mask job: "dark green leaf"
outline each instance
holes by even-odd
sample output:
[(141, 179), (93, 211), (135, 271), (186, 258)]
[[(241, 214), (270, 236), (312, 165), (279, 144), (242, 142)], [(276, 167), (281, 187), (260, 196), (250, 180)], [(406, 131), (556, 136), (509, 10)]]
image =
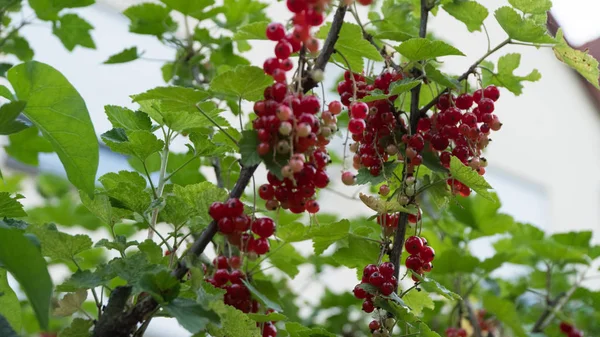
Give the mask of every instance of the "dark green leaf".
[(248, 166), (257, 165), (261, 163), (262, 159), (257, 151), (257, 147), (259, 143), (258, 134), (254, 131), (247, 130), (242, 132), (242, 138), (239, 144), (240, 151), (241, 157), (241, 164), (244, 166)]
[(168, 32), (174, 32), (178, 26), (169, 14), (170, 10), (166, 7), (152, 3), (143, 3), (141, 4), (132, 6), (128, 8), (122, 13), (130, 19), (129, 31), (134, 33), (141, 34), (154, 35), (159, 37)]
[(547, 34), (547, 29), (545, 25), (541, 25), (528, 18), (524, 18), (513, 9), (507, 5), (496, 10), (495, 15), (498, 22), (511, 39), (527, 42), (536, 43), (555, 43), (555, 40)]
[(233, 96), (250, 101), (257, 101), (263, 97), (263, 93), (265, 88), (273, 83), (273, 78), (270, 76), (265, 74), (262, 69), (254, 66), (239, 66), (234, 69), (227, 71), (216, 76), (210, 83), (210, 89), (217, 93)]
[(129, 212), (111, 206), (110, 199), (107, 194), (103, 193), (94, 195), (93, 201), (87, 194), (80, 192), (80, 197), (83, 204), (88, 210), (104, 223), (112, 227), (116, 223), (129, 214)]
[(158, 271), (144, 274), (139, 281), (139, 285), (142, 290), (150, 294), (154, 299), (160, 303), (168, 303), (174, 300), (178, 296), (181, 286), (179, 280), (173, 276), (171, 274), (168, 270), (160, 270)]
[(417, 86), (422, 82), (418, 80), (405, 79), (403, 80), (391, 83), (390, 87), (389, 88), (389, 94), (392, 95), (398, 95), (402, 93), (406, 92)]
[(600, 76), (599, 69), (598, 70), (599, 62), (587, 52), (572, 49), (563, 37), (563, 33), (561, 29), (559, 29), (556, 35), (556, 39), (558, 43), (553, 49), (556, 57), (561, 61), (575, 70), (593, 85), (600, 90), (600, 86), (598, 80)]
[(452, 179), (455, 179), (459, 181), (472, 189), (476, 192), (481, 196), (493, 202), (496, 200), (493, 198), (488, 190), (492, 188), (483, 177), (470, 167), (465, 165), (456, 157), (452, 155), (450, 165), (450, 171)]
[(172, 302), (165, 305), (163, 307), (171, 316), (175, 317), (180, 325), (192, 333), (198, 333), (206, 329), (206, 328), (209, 323), (218, 324), (220, 319), (213, 311), (205, 309), (202, 305), (190, 299), (176, 298)]
[(288, 320), (286, 316), (280, 313), (274, 312), (270, 312), (272, 313), (267, 314), (249, 313), (248, 316), (255, 321), (261, 323), (276, 321), (283, 321)]
[(116, 54), (110, 56), (104, 63), (105, 64), (114, 64), (125, 63), (133, 61), (137, 59), (141, 56), (138, 52), (137, 47), (130, 47), (132, 48), (127, 48), (120, 52)]
[(152, 154), (161, 151), (164, 146), (164, 142), (156, 137), (154, 134), (149, 131), (125, 131), (126, 138), (125, 140), (121, 139), (115, 139), (112, 135), (116, 132), (108, 132), (102, 135), (103, 140), (112, 151), (134, 156), (140, 160), (143, 161)]
[[(0, 261), (6, 270), (10, 272), (20, 285), (24, 291), (32, 305), (41, 328), (47, 329), (49, 321), (50, 304), (53, 288), (51, 279), (48, 272), (46, 263), (39, 250), (20, 230), (12, 229), (0, 228)], [(22, 262), (27, 260), (27, 264)]]
[(60, 285), (57, 286), (56, 290), (60, 292), (71, 292), (75, 291), (79, 289), (90, 289), (95, 288), (102, 285), (107, 285), (110, 280), (114, 277), (106, 268), (105, 266), (99, 266), (94, 272), (87, 270), (82, 271), (80, 270), (76, 271), (71, 277)]
[(449, 14), (466, 25), (469, 32), (480, 31), (484, 21), (489, 14), (487, 8), (475, 1), (454, 1), (443, 5), (443, 9)]
[[(511, 254), (504, 252), (500, 252), (491, 257), (486, 259), (480, 263), (478, 267), (485, 271), (485, 272), (489, 273), (498, 268), (504, 263), (509, 261)], [(437, 272), (437, 267), (436, 270)]]
[(427, 277), (423, 277), (420, 275), (412, 272), (412, 274), (419, 279), (419, 284), (422, 288), (431, 293), (436, 293), (448, 299), (453, 300), (460, 300), (461, 298), (459, 295), (449, 290), (440, 284), (436, 281), (432, 279)]
[(414, 38), (414, 36), (401, 31), (382, 31), (377, 33), (374, 37), (378, 39), (384, 39), (396, 41), (400, 42), (408, 40), (412, 38)]
[(120, 252), (124, 253), (127, 248), (133, 246), (137, 246), (139, 243), (136, 241), (127, 241), (126, 237), (122, 235), (118, 235), (113, 242), (107, 239), (102, 239), (98, 241), (95, 245), (95, 247), (104, 247), (110, 250), (116, 250)]
[(338, 241), (342, 242), (342, 239), (346, 238), (348, 235), (350, 227), (350, 222), (347, 220), (341, 220), (341, 221), (325, 225), (324, 224), (316, 226), (313, 226), (310, 232), (310, 235), (313, 241), (313, 246), (315, 254), (319, 255), (323, 253), (330, 245)]
[(465, 252), (455, 248), (449, 250), (445, 250), (440, 256), (436, 256), (435, 271), (436, 274), (461, 273), (473, 273), (478, 266), (480, 262), (477, 258), (472, 256)]
[(41, 130), (43, 135), (49, 140), (64, 166), (68, 177), (73, 185), (91, 195), (94, 189), (98, 160), (98, 143), (95, 132), (84, 101), (79, 94), (62, 74), (50, 66), (37, 62), (29, 62), (11, 68), (8, 73), (8, 77), (19, 99), (27, 102), (24, 114)]
[(292, 245), (275, 241), (271, 241), (271, 251), (274, 252), (269, 258), (270, 262), (277, 268), (288, 275), (293, 279), (299, 272), (298, 266), (306, 262), (306, 258), (303, 257)]
[(92, 30), (93, 26), (76, 14), (64, 14), (58, 21), (54, 22), (53, 29), (53, 34), (59, 38), (67, 50), (71, 51), (78, 45), (88, 48), (95, 49), (96, 47), (94, 42), (90, 34), (90, 30)]
[(242, 280), (242, 281), (254, 296), (259, 299), (259, 301), (265, 305), (268, 308), (272, 309), (276, 311), (281, 312), (282, 310), (281, 306), (277, 303), (268, 298), (257, 290), (252, 284), (245, 280)]
[(262, 21), (260, 22), (255, 22), (247, 24), (238, 28), (233, 37), (233, 41), (246, 40), (266, 40), (266, 30), (269, 23), (268, 21)]
[(459, 88), (460, 84), (457, 80), (444, 73), (443, 73), (428, 63), (425, 67), (425, 72), (427, 77), (431, 80), (445, 87), (450, 88)]
[(9, 135), (10, 144), (5, 147), (6, 152), (15, 159), (29, 165), (38, 165), (38, 153), (48, 153), (52, 152), (52, 146), (49, 141), (39, 135), (37, 127), (30, 127), (17, 133)]
[[(0, 268), (0, 316), (4, 316), (12, 328), (16, 330), (21, 330), (22, 317), (21, 316), (21, 307), (17, 296), (8, 283), (7, 272), (4, 268)], [(5, 336), (1, 334), (1, 328), (0, 331), (0, 336)]]
[(83, 234), (73, 235), (57, 231), (55, 226), (51, 225), (42, 225), (38, 226), (29, 226), (26, 231), (35, 235), (40, 241), (43, 255), (55, 259), (70, 261), (74, 260), (76, 255), (92, 247), (92, 241), (89, 236)]
[(2, 52), (8, 54), (12, 54), (16, 56), (19, 60), (24, 61), (29, 61), (33, 59), (34, 53), (29, 44), (27, 40), (20, 36), (16, 34), (13, 35), (7, 39), (2, 47)]
[(385, 176), (390, 179), (394, 179), (393, 171), (398, 167), (398, 163), (394, 161), (389, 162), (385, 162), (383, 166), (383, 172), (377, 176), (373, 176), (367, 168), (363, 168), (359, 169), (358, 173), (356, 176), (356, 184), (361, 185), (367, 184), (376, 185), (386, 180)]
[[(108, 173), (99, 178), (99, 180), (106, 190), (107, 195), (112, 198), (111, 203), (114, 207), (129, 209), (143, 215), (149, 206), (151, 201), (151, 195), (146, 189), (146, 181), (142, 176), (135, 172), (123, 171), (116, 173)], [(119, 202), (115, 205), (115, 200)]]
[(58, 337), (89, 337), (90, 333), (90, 330), (94, 324), (94, 321), (80, 318), (75, 318), (71, 323), (70, 327), (67, 327), (58, 334)]
[(14, 196), (16, 197), (11, 197), (9, 192), (0, 192), (0, 217), (23, 217), (28, 215), (23, 209), (23, 205), (17, 200), (23, 196), (19, 195)]
[(414, 38), (404, 42), (399, 46), (395, 48), (398, 52), (410, 60), (414, 61), (430, 59), (443, 56), (454, 55), (465, 56), (462, 52), (454, 47), (442, 41), (434, 41), (424, 38)]

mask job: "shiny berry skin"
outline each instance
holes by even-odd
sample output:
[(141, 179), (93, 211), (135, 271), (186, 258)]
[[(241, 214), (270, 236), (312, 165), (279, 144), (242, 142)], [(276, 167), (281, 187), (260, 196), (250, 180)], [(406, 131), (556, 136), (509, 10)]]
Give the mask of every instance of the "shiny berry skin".
[(421, 268), (423, 262), (419, 256), (415, 255), (411, 255), (407, 257), (405, 264), (407, 268), (415, 271)]
[(477, 89), (473, 94), (474, 101), (475, 103), (479, 103), (479, 102), (483, 97), (483, 90), (481, 89)]
[(388, 279), (393, 276), (394, 272), (394, 267), (393, 263), (389, 262), (384, 262), (386, 263), (382, 263), (379, 267), (379, 271), (384, 277), (384, 278)]
[(284, 38), (285, 36), (285, 30), (284, 26), (280, 23), (270, 23), (267, 27), (266, 31), (266, 35), (269, 40), (274, 41), (278, 41)]
[(580, 331), (576, 329), (573, 329), (572, 331), (568, 333), (567, 337), (583, 337), (583, 333)]
[(219, 220), (227, 215), (227, 208), (224, 203), (218, 202), (213, 202), (210, 207), (209, 210), (209, 215), (215, 220)]
[(492, 85), (490, 85), (483, 90), (483, 96), (486, 98), (488, 98), (494, 101), (494, 102), (498, 100), (500, 96), (500, 92), (498, 88), (496, 86)]
[(564, 333), (566, 334), (570, 333), (573, 329), (573, 326), (570, 324), (566, 322), (561, 322), (559, 326), (560, 330)]
[(235, 224), (231, 218), (225, 217), (219, 220), (217, 224), (218, 227), (220, 232), (224, 234), (230, 234), (234, 232), (235, 230)]
[(432, 262), (435, 256), (435, 252), (433, 248), (429, 246), (424, 246), (419, 253), (419, 256), (421, 260), (425, 263)]
[(228, 210), (228, 216), (233, 216), (231, 217), (239, 216), (243, 214), (244, 206), (242, 202), (237, 198), (231, 198), (226, 202), (226, 206)]
[(378, 321), (374, 320), (369, 323), (369, 329), (372, 330), (378, 330), (380, 327), (380, 323)]
[(421, 251), (424, 245), (423, 242), (420, 237), (414, 236), (412, 236), (405, 240), (405, 248), (408, 253), (412, 255), (417, 254)]
[(235, 269), (239, 269), (241, 266), (242, 262), (239, 256), (233, 256), (229, 258), (228, 263), (231, 268)]
[(253, 251), (257, 253), (258, 255), (262, 255), (268, 252), (270, 248), (270, 246), (269, 242), (267, 238), (262, 238), (254, 241), (253, 247)]
[(367, 104), (363, 102), (356, 102), (351, 104), (350, 109), (351, 114), (352, 118), (362, 119), (366, 118), (369, 111), (369, 108)]
[(265, 217), (263, 218), (259, 218), (253, 221), (252, 224), (252, 231), (256, 234), (262, 238), (267, 238), (273, 235), (275, 229), (275, 225), (272, 219)]
[(466, 330), (461, 328), (462, 329), (458, 329), (457, 333), (457, 337), (467, 337), (467, 333)]
[(431, 144), (434, 149), (438, 151), (442, 151), (446, 149), (449, 145), (450, 143), (448, 138), (438, 133), (437, 133), (432, 136), (432, 137), (430, 141)]
[(317, 201), (313, 200), (312, 200), (308, 202), (306, 206), (306, 211), (309, 213), (318, 213), (320, 209), (319, 203)]
[(288, 42), (285, 40), (280, 40), (276, 46), (275, 49), (275, 54), (277, 58), (281, 60), (288, 59), (292, 52), (292, 45)]
[(225, 256), (219, 255), (221, 256), (217, 256), (213, 261), (213, 265), (218, 269), (226, 269), (229, 267), (228, 260)]
[(392, 294), (394, 292), (394, 288), (395, 288), (393, 284), (389, 282), (385, 282), (379, 287), (381, 292), (384, 296), (388, 296)]
[(353, 290), (353, 292), (354, 296), (358, 299), (365, 299), (367, 296), (367, 292), (358, 285), (357, 284)]
[(346, 171), (342, 173), (342, 181), (345, 185), (350, 186), (354, 185), (356, 182), (356, 177), (352, 172)]
[(368, 6), (372, 4), (373, 0), (358, 0), (359, 3), (364, 6)]
[(261, 199), (265, 200), (269, 200), (273, 199), (274, 195), (274, 187), (269, 184), (264, 184), (260, 186), (259, 191), (259, 195)]
[(430, 272), (432, 270), (433, 266), (434, 265), (430, 262), (426, 263), (422, 265), (422, 270), (425, 272)]
[(266, 74), (273, 75), (274, 71), (280, 69), (280, 63), (279, 59), (275, 58), (268, 58), (264, 63), (263, 65), (263, 69)]
[(371, 301), (367, 300), (365, 300), (362, 305), (362, 308), (364, 312), (369, 313), (373, 312), (375, 308), (373, 303)]
[(342, 106), (341, 102), (337, 101), (333, 101), (329, 103), (328, 108), (330, 112), (334, 115), (335, 115), (339, 114), (342, 110)]
[(270, 151), (270, 147), (269, 143), (263, 142), (261, 142), (257, 147), (257, 151), (259, 155), (263, 156), (269, 153)]
[(362, 119), (353, 118), (349, 121), (348, 125), (348, 129), (350, 133), (355, 134), (362, 134), (366, 127), (366, 122)]
[(231, 272), (229, 276), (229, 279), (232, 284), (242, 284), (242, 280), (245, 279), (245, 276), (243, 272), (239, 270), (235, 270)]
[(329, 178), (326, 172), (322, 170), (317, 170), (314, 176), (314, 180), (313, 181), (314, 185), (318, 188), (325, 188), (329, 183)]
[(380, 287), (385, 281), (385, 279), (383, 275), (382, 276), (379, 272), (375, 272), (369, 276), (369, 283), (377, 287)]
[(455, 103), (457, 107), (464, 110), (468, 109), (472, 106), (474, 101), (473, 96), (467, 93), (465, 93), (458, 96)]
[(491, 99), (487, 98), (484, 98), (478, 102), (478, 106), (482, 114), (483, 113), (484, 114), (493, 112), (495, 108), (494, 103)]
[(280, 62), (280, 69), (285, 70), (283, 71), (288, 71), (292, 70), (294, 65), (293, 61), (289, 59), (285, 59)]
[(270, 322), (266, 322), (263, 327), (262, 336), (263, 337), (276, 337), (277, 335), (277, 329), (275, 325), (274, 325)]
[(387, 185), (381, 185), (379, 189), (379, 194), (383, 196), (385, 196), (389, 195), (390, 191), (390, 187)]
[(220, 269), (216, 270), (214, 275), (213, 278), (217, 284), (222, 285), (226, 284), (229, 280), (230, 274), (229, 276), (229, 272), (225, 269)]

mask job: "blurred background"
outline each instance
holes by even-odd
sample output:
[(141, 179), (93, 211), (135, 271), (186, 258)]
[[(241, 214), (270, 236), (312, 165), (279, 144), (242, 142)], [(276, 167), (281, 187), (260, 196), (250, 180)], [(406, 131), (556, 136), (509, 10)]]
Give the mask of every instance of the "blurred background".
[[(600, 127), (600, 92), (589, 85), (578, 75), (557, 60), (549, 48), (536, 49), (509, 45), (490, 58), (494, 60), (507, 53), (518, 52), (522, 54), (521, 64), (516, 73), (526, 75), (535, 67), (543, 74), (540, 81), (526, 84), (521, 98), (503, 89), (495, 110), (504, 124), (501, 131), (495, 134), (486, 154), (489, 161), (486, 177), (502, 201), (502, 211), (513, 215), (517, 221), (530, 223), (550, 233), (571, 230), (593, 230), (595, 243), (600, 242), (600, 179)], [(108, 104), (136, 108), (129, 96), (165, 84), (160, 69), (163, 63), (173, 58), (174, 50), (160, 43), (155, 37), (128, 33), (129, 20), (120, 12), (131, 5), (142, 2), (135, 0), (98, 0), (95, 5), (75, 11), (95, 26), (92, 35), (96, 43), (96, 50), (78, 48), (69, 53), (51, 33), (51, 25), (40, 21), (21, 30), (34, 49), (37, 60), (51, 65), (63, 73), (80, 93), (86, 102), (98, 135), (110, 129), (103, 107)], [(600, 13), (600, 0), (553, 0), (554, 5), (549, 26), (551, 31), (561, 26), (570, 45), (587, 50), (600, 59), (600, 26), (597, 20)], [(441, 11), (430, 20), (431, 32), (452, 44), (465, 53), (468, 57), (447, 57), (442, 69), (453, 74), (461, 73), (487, 50), (487, 38), (483, 32), (469, 33), (463, 24)], [(5, 175), (26, 174), (19, 182), (27, 198), (21, 201), (30, 206), (40, 202), (34, 178), (39, 173), (65, 174), (55, 154), (41, 154), (39, 168), (27, 167), (10, 158), (2, 148), (0, 152), (0, 166)], [(314, 281), (311, 269), (301, 268), (301, 272), (292, 282), (295, 289), (305, 289), (299, 301), (310, 301), (321, 295), (323, 282), (339, 292), (350, 290), (356, 283), (355, 272), (347, 270), (335, 270), (326, 278)], [(369, 213), (361, 203), (323, 190), (321, 208), (325, 212), (343, 212), (342, 217)], [(126, 158), (101, 147), (99, 175), (129, 168)], [(190, 335), (173, 320), (154, 319), (147, 336), (185, 336)], [(492, 46), (503, 40), (506, 36), (492, 16), (493, 11), (507, 2), (500, 0), (481, 1), (491, 11), (486, 23)], [(133, 46), (144, 52), (142, 59), (121, 65), (102, 65), (109, 56)], [(250, 41), (254, 47), (243, 56), (259, 67), (270, 52), (272, 43), (267, 41)], [(263, 0), (272, 4), (267, 11), (269, 17), (284, 21), (289, 18), (285, 2)], [(358, 188), (343, 186), (339, 181), (340, 169), (333, 167), (331, 171), (334, 189), (346, 195), (354, 195)], [(325, 87), (328, 93), (341, 73), (338, 68), (331, 67), (326, 70)], [(492, 252), (488, 239), (483, 239), (474, 246), (481, 258)], [(58, 282), (64, 278), (66, 267), (56, 267), (52, 276)], [(311, 245), (301, 245), (297, 248), (310, 253)], [(91, 233), (95, 238), (106, 237), (106, 232)], [(342, 139), (335, 142), (340, 150)], [(327, 100), (337, 99), (333, 93)], [(367, 10), (361, 14), (366, 19)]]

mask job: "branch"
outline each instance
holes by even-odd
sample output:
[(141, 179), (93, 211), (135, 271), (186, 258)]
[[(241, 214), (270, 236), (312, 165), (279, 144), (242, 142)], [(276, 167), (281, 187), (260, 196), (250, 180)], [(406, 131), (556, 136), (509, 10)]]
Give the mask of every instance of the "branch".
[[(148, 296), (137, 303), (132, 309), (127, 312), (119, 311), (118, 315), (109, 315), (105, 313), (95, 326), (93, 337), (128, 337), (132, 331), (136, 328), (137, 324), (141, 322), (157, 308), (159, 304), (150, 296)], [(337, 8), (332, 26), (327, 37), (321, 53), (318, 57), (315, 64), (315, 68), (323, 70), (334, 50), (334, 46), (338, 38), (346, 11), (346, 6), (341, 6)], [(217, 223), (213, 220), (196, 240), (188, 251), (185, 257), (196, 257), (200, 256), (216, 234), (218, 230)], [(258, 165), (253, 166), (243, 167), (236, 183), (229, 195), (230, 198), (240, 198), (248, 185)], [(171, 274), (181, 281), (188, 269), (183, 257)], [(302, 86), (305, 93), (316, 86), (318, 84), (309, 76), (304, 81)], [(108, 308), (114, 305), (113, 295), (111, 295), (107, 307)]]
[[(505, 40), (498, 45), (494, 48), (490, 50), (471, 65), (467, 71), (457, 78), (457, 81), (460, 82), (467, 79), (470, 74), (474, 73), (479, 64), (483, 61), (488, 57), (506, 45), (511, 43), (510, 38)], [(429, 109), (431, 109), (437, 102), (440, 97), (445, 93), (449, 92), (450, 88), (446, 88), (437, 96), (430, 102), (423, 107), (420, 111), (420, 115), (425, 115)]]
[[(336, 11), (333, 20), (331, 27), (320, 54), (318, 56), (312, 69), (324, 70), (330, 58), (334, 51), (334, 46), (338, 39), (347, 9), (347, 6), (341, 2)], [(314, 80), (310, 74), (306, 78), (302, 79), (302, 88), (306, 92), (318, 85), (318, 82)]]

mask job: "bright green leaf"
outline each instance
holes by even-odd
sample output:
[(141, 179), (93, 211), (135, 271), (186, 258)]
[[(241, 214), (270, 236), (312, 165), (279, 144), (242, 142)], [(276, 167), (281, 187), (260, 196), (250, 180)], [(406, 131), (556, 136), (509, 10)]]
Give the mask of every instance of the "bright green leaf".
[(561, 233), (557, 233), (550, 236), (551, 239), (561, 244), (578, 248), (586, 248), (590, 247), (590, 242), (592, 238), (592, 231), (570, 231), (572, 232)]
[(36, 14), (39, 19), (51, 21), (58, 19), (58, 13), (63, 9), (68, 8), (72, 8), (85, 7), (94, 4), (95, 0), (28, 0), (29, 4)]
[[(491, 73), (486, 69), (482, 69), (485, 84), (488, 85), (493, 84), (499, 87), (504, 87), (516, 95), (521, 95), (523, 86), (520, 82), (527, 81), (533, 82), (541, 80), (541, 74), (535, 69), (527, 75), (523, 76), (518, 76), (513, 74), (514, 72), (520, 65), (521, 55), (517, 53), (513, 53), (502, 56), (498, 61), (498, 73)], [(489, 70), (493, 70), (493, 64)]]
[(16, 56), (19, 60), (24, 61), (32, 61), (34, 54), (33, 50), (26, 39), (14, 33), (12, 36), (6, 38), (5, 42), (2, 46), (2, 52), (8, 54), (12, 54)]
[(23, 209), (23, 205), (17, 200), (23, 196), (19, 195), (14, 196), (16, 197), (11, 197), (9, 192), (0, 192), (0, 217), (23, 217), (28, 215)]
[(319, 255), (323, 253), (330, 245), (347, 237), (349, 232), (350, 226), (350, 222), (347, 220), (341, 220), (341, 221), (325, 225), (325, 224), (318, 225), (311, 228), (310, 235), (313, 241), (313, 246), (315, 254)]
[(125, 131), (126, 137), (125, 141), (120, 141), (116, 139), (109, 137), (109, 132), (102, 135), (103, 140), (109, 147), (113, 151), (134, 156), (143, 161), (152, 154), (161, 151), (164, 146), (164, 142), (156, 137), (154, 134), (149, 131)]
[[(339, 55), (335, 53), (332, 56), (333, 60), (345, 66), (346, 63), (343, 57), (347, 59), (353, 72), (359, 73), (363, 70), (364, 64), (363, 58), (365, 58), (376, 61), (383, 61), (383, 58), (377, 49), (371, 43), (364, 39), (360, 26), (350, 23), (343, 23), (335, 48)], [(329, 22), (320, 28), (316, 35), (317, 38), (325, 39), (331, 28), (331, 23)]]
[(555, 54), (558, 59), (575, 70), (597, 88), (600, 89), (600, 86), (598, 80), (600, 76), (599, 69), (598, 70), (599, 62), (587, 52), (572, 49), (563, 37), (563, 33), (561, 29), (559, 29), (556, 35), (556, 39), (558, 43), (553, 49)]
[(90, 333), (90, 329), (94, 326), (94, 320), (88, 320), (80, 318), (75, 318), (71, 323), (71, 325), (62, 330), (58, 335), (58, 337), (89, 337)]
[(454, 1), (443, 5), (443, 9), (449, 14), (466, 25), (469, 32), (480, 31), (484, 21), (487, 17), (489, 13), (486, 7), (475, 1)]
[(286, 316), (280, 313), (274, 312), (270, 312), (272, 313), (267, 314), (249, 313), (248, 316), (255, 321), (259, 323), (262, 323), (276, 321), (283, 321), (288, 320)]
[(15, 99), (14, 95), (6, 86), (2, 85), (0, 85), (0, 97), (3, 97), (9, 100), (10, 101), (14, 101)]
[(268, 21), (262, 21), (260, 22), (255, 22), (247, 24), (238, 28), (233, 37), (233, 41), (246, 40), (266, 40), (266, 30), (269, 23)]
[(104, 62), (102, 63), (107, 64), (114, 64), (125, 63), (133, 61), (142, 56), (138, 52), (137, 47), (130, 47), (132, 48), (127, 48), (120, 52), (116, 54), (112, 55)]
[(114, 128), (121, 128), (125, 130), (141, 130), (150, 131), (152, 126), (152, 122), (148, 116), (142, 112), (138, 111), (134, 112), (126, 108), (117, 106), (107, 105), (105, 108), (105, 112), (109, 120)]
[(516, 311), (514, 303), (511, 301), (506, 300), (494, 295), (488, 294), (483, 295), (483, 307), (485, 307), (488, 312), (492, 313), (502, 322), (512, 329), (514, 334), (519, 337), (527, 337), (528, 335), (524, 329), (520, 320), (520, 316)]
[(405, 304), (409, 306), (412, 310), (413, 314), (420, 315), (425, 308), (433, 310), (435, 306), (430, 294), (424, 291), (417, 291), (414, 289), (404, 295), (402, 298)]
[(414, 38), (415, 37), (411, 35), (401, 31), (381, 31), (374, 35), (375, 38), (380, 39), (384, 39), (401, 42)]
[(216, 201), (224, 201), (227, 197), (226, 191), (209, 182), (206, 181), (201, 183), (184, 186), (175, 185), (172, 192), (166, 198), (166, 205), (161, 214), (165, 220), (176, 225), (183, 223), (188, 220), (195, 217), (205, 226), (209, 224), (212, 220), (208, 213), (209, 208), (212, 203)]
[(105, 193), (95, 194), (93, 200), (85, 193), (80, 192), (80, 196), (82, 203), (86, 208), (103, 222), (108, 225), (112, 227), (116, 223), (131, 213), (124, 211), (121, 209), (112, 207), (109, 196)]
[(78, 45), (88, 48), (95, 49), (96, 47), (94, 42), (90, 34), (90, 30), (92, 30), (93, 26), (76, 14), (65, 14), (57, 21), (53, 25), (53, 34), (59, 38), (67, 50), (71, 51)]
[[(4, 316), (5, 318), (13, 329), (20, 331), (22, 322), (21, 311), (21, 307), (17, 296), (8, 283), (7, 272), (6, 270), (0, 267), (0, 316)], [(5, 336), (2, 335), (0, 329), (0, 335)]]
[(465, 56), (462, 52), (454, 47), (442, 41), (434, 41), (424, 38), (414, 38), (404, 42), (395, 48), (398, 52), (410, 60), (414, 61), (430, 59), (443, 56), (454, 55)]
[(112, 172), (106, 174), (99, 178), (99, 180), (106, 190), (107, 195), (112, 199), (111, 203), (114, 207), (128, 209), (143, 214), (148, 208), (151, 202), (152, 197), (149, 191), (146, 190), (146, 181), (138, 172), (121, 171), (117, 173)]
[(244, 166), (248, 166), (257, 165), (261, 163), (262, 159), (257, 151), (257, 147), (259, 143), (257, 132), (255, 131), (246, 130), (242, 132), (242, 138), (239, 144), (240, 151), (241, 155), (241, 164)]
[(555, 43), (555, 40), (547, 34), (547, 29), (545, 25), (541, 25), (530, 19), (524, 18), (513, 9), (507, 5), (496, 10), (495, 15), (498, 22), (503, 29), (509, 36), (512, 39), (525, 42), (538, 43)]
[[(51, 279), (47, 269), (47, 265), (38, 248), (19, 230), (2, 228), (0, 226), (0, 261), (6, 270), (10, 272), (20, 285), (24, 291), (32, 305), (41, 328), (47, 329), (49, 321), (50, 305), (53, 287)], [(27, 264), (22, 262), (27, 260)]]
[(552, 6), (552, 2), (549, 0), (509, 0), (509, 3), (514, 7), (520, 10), (525, 13), (532, 14), (544, 14), (550, 10)]
[(445, 250), (443, 253), (436, 257), (436, 261), (435, 268), (436, 274), (461, 273), (473, 273), (478, 266), (480, 262), (477, 258), (472, 256), (461, 250), (454, 248), (453, 249)]
[(452, 178), (457, 180), (469, 187), (483, 197), (491, 201), (495, 201), (488, 190), (492, 188), (483, 177), (470, 167), (465, 165), (456, 157), (452, 155), (450, 165), (450, 171)]
[(168, 32), (174, 32), (178, 26), (169, 14), (170, 10), (163, 6), (152, 3), (144, 3), (132, 6), (126, 9), (123, 14), (131, 20), (129, 27), (130, 32), (140, 34), (154, 35), (159, 37)]
[(39, 164), (38, 155), (40, 153), (49, 153), (54, 151), (49, 141), (39, 135), (38, 129), (35, 127), (29, 127), (19, 132), (9, 135), (10, 144), (5, 147), (6, 152), (15, 159), (29, 165), (33, 165), (37, 166)]
[(415, 277), (419, 279), (419, 284), (422, 288), (431, 293), (436, 293), (448, 299), (453, 300), (460, 300), (461, 298), (459, 295), (449, 290), (442, 285), (436, 281), (428, 277), (423, 277), (415, 272), (411, 272)]
[(250, 319), (247, 315), (231, 306), (223, 304), (223, 301), (215, 301), (209, 303), (210, 308), (216, 312), (221, 317), (221, 326), (220, 328), (211, 323), (207, 329), (211, 336), (218, 337), (260, 337), (261, 333), (254, 320)]
[(440, 337), (440, 335), (434, 331), (431, 330), (425, 323), (421, 322), (420, 324), (419, 322), (419, 331), (420, 329), (419, 336), (422, 337)]
[(117, 235), (114, 241), (106, 239), (102, 239), (97, 242), (93, 247), (105, 247), (106, 249), (113, 250), (124, 253), (127, 248), (133, 246), (137, 246), (139, 243), (136, 241), (127, 241), (127, 238), (123, 235)]
[(24, 113), (41, 131), (44, 136), (49, 140), (64, 166), (69, 179), (75, 186), (91, 195), (94, 189), (98, 160), (98, 143), (95, 132), (84, 101), (79, 94), (62, 74), (50, 66), (37, 62), (29, 62), (11, 68), (8, 72), (8, 77), (19, 99), (27, 102)]
[(236, 68), (220, 74), (213, 78), (210, 84), (210, 89), (215, 92), (226, 95), (230, 95), (250, 101), (257, 101), (263, 97), (263, 93), (265, 88), (273, 83), (273, 80), (271, 76), (265, 74), (262, 69), (254, 66), (238, 66)]
[(271, 251), (275, 253), (270, 255), (269, 259), (272, 264), (281, 271), (293, 278), (299, 273), (298, 266), (306, 262), (306, 258), (303, 257), (292, 245), (275, 241), (271, 241)]
[(272, 309), (279, 312), (282, 311), (281, 306), (263, 294), (250, 283), (242, 278), (242, 281), (244, 284), (253, 295), (262, 303), (268, 308)]
[(405, 79), (400, 81), (394, 82), (391, 83), (389, 89), (389, 94), (393, 96), (394, 95), (398, 95), (402, 93), (406, 92), (417, 86), (422, 82), (418, 80)]

